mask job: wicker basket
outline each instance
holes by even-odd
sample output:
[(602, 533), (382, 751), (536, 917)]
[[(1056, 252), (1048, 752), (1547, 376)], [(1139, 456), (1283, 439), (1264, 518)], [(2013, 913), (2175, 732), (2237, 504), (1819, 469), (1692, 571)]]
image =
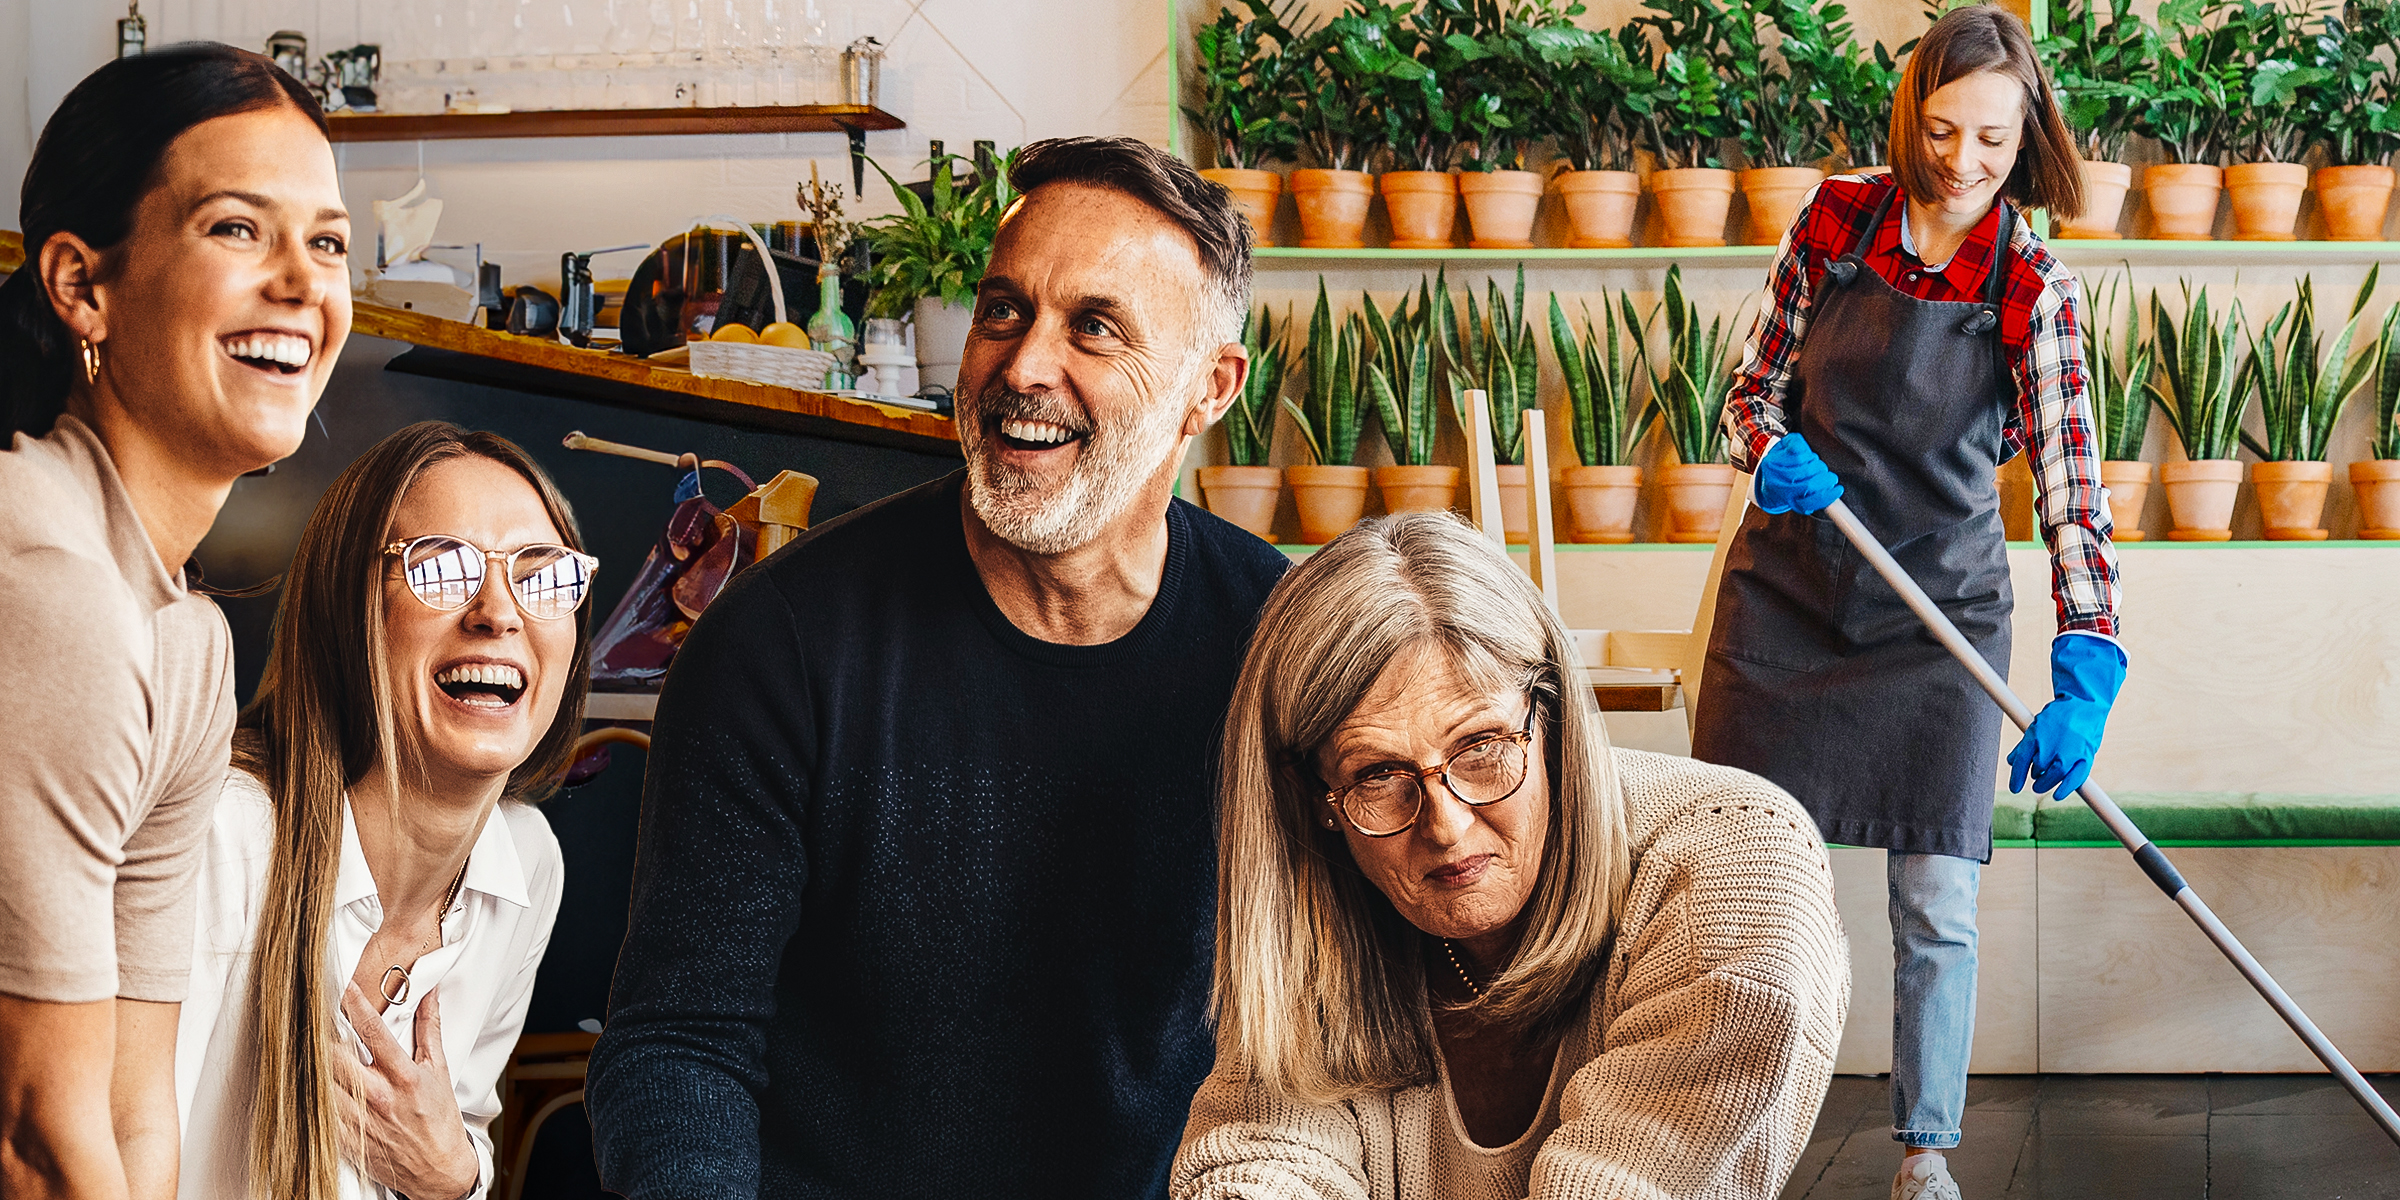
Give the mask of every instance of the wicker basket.
[(689, 366), (693, 375), (744, 381), (811, 391), (825, 391), (828, 373), (836, 366), (836, 357), (823, 351), (739, 342), (693, 341), (689, 345)]

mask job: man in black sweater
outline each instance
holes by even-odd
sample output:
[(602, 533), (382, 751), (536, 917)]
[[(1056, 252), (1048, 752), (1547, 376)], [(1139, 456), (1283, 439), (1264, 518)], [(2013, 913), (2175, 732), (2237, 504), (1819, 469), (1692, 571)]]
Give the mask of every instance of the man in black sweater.
[(1238, 395), (1249, 366), (1239, 335), (1250, 293), (1249, 230), (1224, 193), (1175, 160), (1130, 139), (1072, 139), (1028, 146), (1014, 174), (1026, 200), (1003, 224), (979, 297), (957, 391), (964, 471), (831, 521), (733, 581), (690, 634), (661, 695), (648, 771), (630, 924), (586, 1091), (604, 1183), (634, 1200), (740, 1197), (1157, 1197), (1214, 1044), (1207, 1023), (1213, 926), (1213, 752), (1247, 635), (1285, 560), (1268, 545), (1171, 495), (1184, 450)]

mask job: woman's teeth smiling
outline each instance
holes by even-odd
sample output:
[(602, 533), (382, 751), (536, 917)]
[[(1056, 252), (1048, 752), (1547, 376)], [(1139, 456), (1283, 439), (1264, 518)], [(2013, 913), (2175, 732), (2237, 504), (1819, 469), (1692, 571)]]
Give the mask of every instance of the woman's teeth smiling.
[(513, 704), (524, 691), (523, 674), (513, 665), (496, 663), (467, 663), (445, 669), (435, 675), (435, 682), (445, 694), (462, 703), (478, 707), (505, 708)]
[(257, 369), (271, 370), (288, 376), (305, 368), (312, 359), (312, 349), (308, 339), (288, 334), (246, 333), (222, 339), (221, 343), (231, 357)]
[(1005, 439), (1032, 448), (1046, 448), (1067, 443), (1080, 436), (1077, 432), (1055, 423), (1021, 418), (1004, 418), (999, 424), (999, 431)]

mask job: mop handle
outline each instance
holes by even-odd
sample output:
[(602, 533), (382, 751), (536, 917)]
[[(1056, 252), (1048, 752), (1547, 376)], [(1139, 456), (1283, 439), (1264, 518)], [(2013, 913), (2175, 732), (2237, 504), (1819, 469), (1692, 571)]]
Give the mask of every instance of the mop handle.
[[(2167, 859), (2096, 783), (2087, 779), (2078, 794), (2131, 853), (2146, 875), (2188, 915), (2376, 1121), (2388, 1137), (2400, 1144), (2400, 1118), (2189, 886)], [(1927, 629), (1969, 672), (2020, 729), (2029, 727), (2035, 715), (1843, 502), (1837, 499), (1823, 512), (1915, 612)]]

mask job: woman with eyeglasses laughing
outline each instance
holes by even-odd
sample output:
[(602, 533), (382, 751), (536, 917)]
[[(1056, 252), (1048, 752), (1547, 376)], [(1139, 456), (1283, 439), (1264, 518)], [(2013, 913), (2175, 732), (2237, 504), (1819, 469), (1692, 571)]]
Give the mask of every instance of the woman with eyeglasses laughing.
[(1822, 843), (1798, 803), (1757, 775), (1657, 754), (1611, 750), (1567, 633), (1524, 576), (1476, 532), (1447, 515), (1405, 515), (1354, 528), (1284, 576), (1263, 609), (1226, 716), (1220, 777), (1214, 1071), (1194, 1100), (1169, 1187), (1175, 1200), (1316, 1196), (1344, 1200), (1473, 1200), (1480, 1197), (1752, 1200), (1777, 1193), (1804, 1146), (1826, 1091), (1847, 1005), (1848, 962)]
[(321, 499), (296, 548), (258, 696), (243, 713), (198, 886), (200, 911), (190, 995), (181, 1012), (176, 1075), (185, 1126), (180, 1195), (447, 1200), (483, 1195), (494, 1178), (489, 1126), (499, 1109), (498, 1078), (518, 1037), (564, 883), (560, 852), (544, 818), (526, 804), (548, 793), (572, 756), (588, 680), (586, 600), (594, 570), (566, 501), (522, 449), (497, 436), (427, 421), (396, 432), (348, 467)]

